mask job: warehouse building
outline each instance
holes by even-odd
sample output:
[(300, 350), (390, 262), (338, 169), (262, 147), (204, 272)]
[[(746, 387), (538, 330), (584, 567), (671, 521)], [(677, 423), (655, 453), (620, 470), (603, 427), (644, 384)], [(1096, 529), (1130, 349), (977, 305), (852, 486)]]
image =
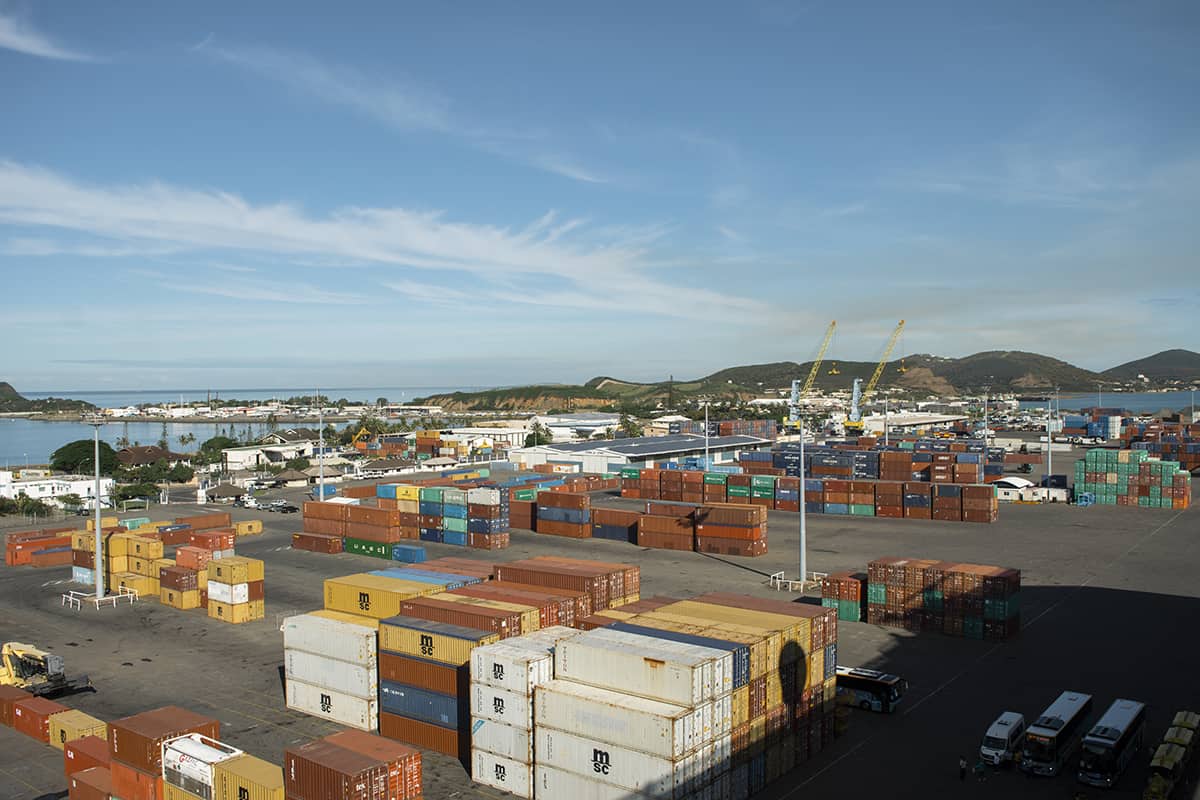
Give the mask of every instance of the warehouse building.
[[(14, 500), (23, 495), (33, 500), (39, 500), (59, 504), (58, 498), (64, 495), (75, 495), (82, 499), (84, 507), (94, 508), (95, 480), (93, 476), (71, 475), (45, 475), (31, 476), (36, 471), (26, 470), (19, 472), (0, 469), (0, 497)], [(114, 479), (110, 477), (101, 477), (101, 506), (111, 506), (111, 495), (114, 485)]]
[(569, 441), (591, 438), (597, 434), (606, 434), (617, 429), (620, 422), (620, 414), (597, 412), (580, 412), (548, 415), (538, 415), (532, 418), (531, 423), (538, 423), (548, 428), (556, 441)]
[[(624, 467), (645, 467), (666, 462), (677, 463), (688, 457), (703, 457), (705, 453), (705, 436), (690, 434), (673, 435), (572, 443), (554, 443), (510, 451), (509, 459), (513, 464), (528, 469), (544, 464), (561, 465), (563, 471), (577, 471), (595, 473), (615, 472)], [(769, 449), (771, 441), (749, 436), (726, 436), (722, 437), (708, 437), (708, 453), (715, 463), (734, 463), (740, 451)]]

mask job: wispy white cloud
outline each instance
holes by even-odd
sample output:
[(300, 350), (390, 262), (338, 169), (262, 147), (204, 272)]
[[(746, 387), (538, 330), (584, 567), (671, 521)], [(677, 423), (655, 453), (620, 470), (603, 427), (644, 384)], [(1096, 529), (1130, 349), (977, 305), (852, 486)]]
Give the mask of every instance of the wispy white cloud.
[(731, 241), (736, 242), (744, 242), (745, 238), (742, 234), (728, 226), (724, 225), (718, 225), (717, 230), (722, 236)]
[(34, 28), (27, 21), (6, 13), (0, 12), (0, 48), (6, 49), (33, 56), (58, 60), (79, 61), (84, 62), (97, 60), (95, 57), (59, 44)]
[(192, 49), (286, 86), (298, 93), (332, 105), (348, 108), (398, 131), (430, 131), (452, 135), (469, 146), (575, 181), (594, 184), (610, 183), (611, 178), (594, 169), (580, 164), (578, 159), (549, 148), (549, 134), (540, 130), (490, 124), (479, 124), (453, 111), (451, 99), (440, 92), (407, 78), (376, 79), (354, 70), (325, 63), (303, 53), (258, 46), (235, 46), (218, 44), (210, 33)]
[(17, 237), (8, 239), (0, 248), (0, 254), (4, 255), (29, 257), (76, 256), (95, 258), (121, 258), (137, 256), (161, 256), (179, 252), (177, 247), (131, 243), (111, 244), (69, 243), (43, 238), (25, 238)]
[(243, 265), (224, 263), (213, 263), (208, 266), (220, 271), (236, 273), (254, 273), (258, 271), (256, 268)]
[(288, 304), (357, 305), (373, 302), (370, 297), (357, 294), (331, 291), (310, 285), (288, 281), (267, 283), (242, 281), (215, 280), (211, 283), (183, 282), (173, 279), (160, 283), (161, 289), (186, 293), (209, 295), (244, 301), (281, 303)]
[[(556, 216), (544, 216), (516, 232), (505, 227), (448, 220), (444, 213), (397, 208), (348, 207), (317, 217), (287, 204), (255, 205), (232, 193), (181, 188), (161, 183), (121, 186), (89, 186), (44, 169), (0, 161), (0, 224), (62, 230), (211, 255), (212, 251), (314, 259), (439, 271), (446, 277), (459, 280), (463, 272), (493, 284), (533, 277), (560, 280), (611, 308), (626, 307), (630, 296), (643, 296), (646, 309), (671, 309), (682, 294), (689, 298), (684, 314), (700, 318), (727, 310), (738, 299), (725, 291), (681, 288), (676, 282), (649, 277), (662, 263), (655, 261), (650, 247), (662, 233), (662, 227), (589, 229), (579, 219), (558, 223)], [(210, 294), (275, 299), (275, 288), (240, 284), (237, 289), (192, 284), (188, 288)], [(314, 291), (302, 294), (318, 303), (326, 296)], [(749, 309), (759, 305), (746, 300)]]

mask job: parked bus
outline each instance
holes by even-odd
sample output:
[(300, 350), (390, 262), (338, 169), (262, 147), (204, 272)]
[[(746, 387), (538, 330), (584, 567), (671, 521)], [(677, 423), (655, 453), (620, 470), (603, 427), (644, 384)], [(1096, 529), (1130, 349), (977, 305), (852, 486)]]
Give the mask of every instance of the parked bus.
[(837, 666), (836, 671), (837, 695), (845, 702), (863, 709), (886, 713), (894, 711), (909, 686), (906, 681), (898, 676), (868, 669)]
[(1092, 707), (1091, 695), (1068, 691), (1061, 694), (1027, 729), (1022, 750), (1021, 768), (1030, 774), (1056, 776), (1066, 763), (1087, 730), (1088, 720)]
[(1083, 739), (1080, 765), (1077, 777), (1080, 782), (1097, 787), (1108, 788), (1114, 785), (1135, 755), (1142, 748), (1145, 725), (1145, 705), (1139, 702), (1125, 699), (1116, 699)]

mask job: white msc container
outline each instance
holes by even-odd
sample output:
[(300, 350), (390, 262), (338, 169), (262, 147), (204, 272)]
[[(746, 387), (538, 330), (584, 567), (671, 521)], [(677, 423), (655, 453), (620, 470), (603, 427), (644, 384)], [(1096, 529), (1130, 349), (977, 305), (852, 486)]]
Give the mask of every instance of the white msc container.
[(534, 793), (537, 800), (553, 800), (564, 797), (568, 800), (641, 800), (644, 796), (610, 784), (601, 782), (590, 776), (582, 776), (539, 763), (535, 768)]
[(540, 725), (535, 731), (535, 751), (538, 764), (554, 767), (652, 797), (664, 800), (680, 800), (697, 788), (700, 769), (699, 753), (693, 753), (676, 760), (662, 758), (595, 738), (580, 736)]
[(555, 677), (685, 706), (694, 706), (712, 698), (712, 683), (705, 684), (705, 668), (711, 674), (712, 660), (659, 648), (640, 646), (594, 636), (597, 631), (591, 631), (559, 643), (555, 650)]
[(285, 649), (321, 654), (346, 662), (367, 666), (374, 666), (377, 658), (377, 630), (372, 627), (310, 614), (303, 614), (286, 618), (282, 627)]
[(239, 604), (249, 602), (249, 592), (247, 583), (229, 584), (209, 581), (207, 585), (208, 597), (213, 600), (229, 604)]
[(712, 706), (712, 725), (714, 737), (727, 736), (732, 732), (732, 695), (726, 695), (713, 701)]
[(378, 699), (362, 699), (330, 689), (287, 680), (286, 703), (287, 708), (352, 727), (371, 732), (378, 730)]
[(163, 778), (165, 783), (207, 800), (212, 799), (213, 765), (244, 754), (242, 751), (198, 734), (189, 734), (184, 736), (164, 742), (162, 746), (162, 756)]
[(477, 783), (506, 791), (523, 798), (534, 798), (533, 780), (533, 765), (517, 761), (483, 750), (472, 748), (471, 757), (471, 778)]
[(644, 646), (655, 646), (673, 652), (691, 654), (712, 660), (711, 675), (706, 670), (705, 677), (706, 683), (711, 682), (711, 698), (732, 692), (733, 688), (733, 654), (728, 651), (664, 639), (660, 639), (652, 636), (612, 630), (607, 628), (598, 628), (591, 632), (598, 638)]
[(561, 680), (554, 680), (536, 689), (534, 700), (535, 726), (546, 726), (562, 730), (585, 732), (605, 741), (621, 742), (655, 756), (666, 758), (680, 758), (704, 743), (702, 728), (694, 709)]
[(468, 504), (479, 505), (498, 506), (501, 502), (500, 490), (496, 489), (482, 488), (473, 488), (467, 490), (466, 497)]
[(547, 652), (552, 652), (555, 645), (562, 640), (572, 638), (583, 633), (580, 630), (560, 625), (543, 628), (536, 631), (519, 636), (504, 640), (506, 643), (526, 645), (540, 645), (545, 647)]
[(378, 672), (375, 667), (366, 667), (298, 650), (285, 650), (284, 655), (285, 676), (288, 681), (295, 680), (315, 686), (329, 688), (342, 693), (365, 699), (377, 698), (379, 690)]
[(534, 760), (532, 729), (521, 728), (479, 718), (472, 718), (471, 735), (472, 747), (524, 763), (532, 764)]
[(474, 717), (527, 729), (533, 728), (533, 698), (527, 695), (473, 683), (470, 686), (470, 714)]
[(475, 648), (471, 652), (471, 682), (531, 696), (535, 687), (553, 678), (553, 656), (549, 649), (532, 643), (509, 645), (506, 641)]

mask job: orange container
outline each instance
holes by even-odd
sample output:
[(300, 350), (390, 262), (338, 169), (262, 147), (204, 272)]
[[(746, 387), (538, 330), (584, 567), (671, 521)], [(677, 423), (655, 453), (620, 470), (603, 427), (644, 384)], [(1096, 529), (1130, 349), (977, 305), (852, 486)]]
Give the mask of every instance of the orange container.
[(55, 714), (69, 709), (65, 706), (43, 698), (33, 697), (29, 699), (17, 701), (13, 705), (13, 729), (45, 743), (50, 743), (49, 732), (50, 717)]

